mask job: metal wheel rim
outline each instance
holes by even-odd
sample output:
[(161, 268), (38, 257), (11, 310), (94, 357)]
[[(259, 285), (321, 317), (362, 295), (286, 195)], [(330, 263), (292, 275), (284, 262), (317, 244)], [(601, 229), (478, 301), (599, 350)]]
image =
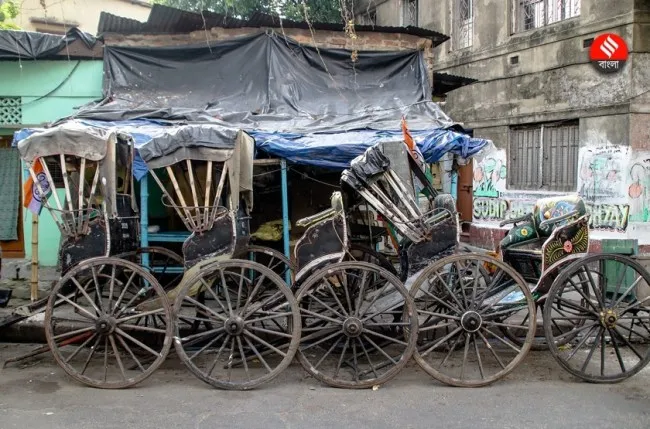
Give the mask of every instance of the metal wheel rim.
[[(479, 387), (488, 385), (506, 376), (522, 362), (531, 347), (534, 334), (536, 307), (532, 294), (523, 278), (508, 265), (490, 256), (477, 254), (460, 254), (443, 258), (424, 270), (415, 281), (410, 290), (410, 294), (414, 301), (419, 317), (437, 317), (442, 320), (452, 320), (452, 316), (458, 319), (457, 326), (450, 325), (448, 334), (423, 346), (417, 346), (413, 357), (423, 370), (440, 382), (456, 387)], [(513, 280), (514, 291), (520, 292), (525, 300), (525, 307), (522, 303), (518, 308), (522, 311), (526, 310), (530, 315), (527, 328), (528, 333), (521, 348), (503, 339), (489, 333), (485, 326), (497, 328), (500, 322), (488, 322), (492, 317), (494, 305), (484, 305), (484, 300), (477, 301), (477, 312), (480, 317), (479, 328), (473, 332), (467, 331), (462, 325), (462, 315), (470, 311), (462, 311), (457, 315), (444, 305), (440, 303), (441, 315), (423, 314), (420, 307), (421, 301), (416, 298), (429, 277), (450, 264), (457, 264), (463, 260), (477, 261), (476, 273), (479, 273), (478, 262), (493, 264)], [(463, 352), (463, 361), (460, 377), (452, 376), (433, 366), (423, 356), (453, 340), (454, 342), (445, 355), (439, 366), (445, 365), (458, 346), (458, 340), (462, 334), (464, 342), (458, 350)], [(476, 356), (480, 355), (479, 342), (487, 347), (487, 351), (476, 360), (481, 378), (468, 379), (464, 377), (464, 368), (471, 351)], [(500, 346), (517, 351), (515, 357), (505, 366), (492, 347), (488, 345), (491, 340)], [(502, 369), (488, 377), (484, 375), (485, 356), (497, 362)], [(461, 311), (466, 302), (471, 304), (475, 300), (474, 296), (458, 297), (450, 293), (449, 297)], [(429, 330), (433, 331), (447, 326), (434, 324), (429, 326), (420, 322), (420, 334), (424, 335)], [(434, 300), (445, 301), (431, 293), (422, 291)], [(509, 288), (505, 288), (503, 293), (508, 293)], [(507, 306), (503, 313), (508, 315)], [(480, 299), (480, 295), (476, 294), (476, 299)], [(486, 291), (492, 290), (486, 287)]]
[[(174, 303), (174, 323), (175, 347), (178, 355), (188, 369), (199, 379), (217, 388), (228, 390), (249, 390), (270, 381), (279, 375), (292, 361), (300, 341), (300, 317), (296, 300), (284, 281), (275, 273), (265, 266), (252, 261), (232, 259), (207, 265), (198, 273), (184, 283)], [(206, 273), (219, 271), (220, 275), (229, 269), (238, 269), (244, 271), (255, 270), (274, 284), (278, 289), (272, 296), (278, 295), (284, 306), (287, 319), (287, 330), (290, 336), (289, 343), (275, 347), (284, 353), (280, 363), (271, 368), (264, 357), (266, 351), (259, 352), (257, 347), (251, 346), (251, 342), (260, 340), (253, 337), (260, 331), (250, 327), (245, 314), (259, 302), (254, 300), (249, 303), (237, 302), (236, 312), (241, 311), (243, 331), (238, 333), (225, 332), (225, 320), (211, 313), (208, 320), (218, 332), (194, 334), (181, 338), (181, 321), (180, 310), (184, 302), (192, 302), (192, 298), (187, 298), (193, 285), (199, 283)], [(235, 365), (242, 366), (247, 374), (252, 360), (256, 359), (266, 367), (267, 374), (242, 382), (228, 381), (212, 377), (218, 359), (225, 350), (229, 355), (237, 354), (241, 357), (233, 362), (231, 358), (230, 369)], [(196, 344), (196, 340), (207, 341), (208, 347), (223, 339), (213, 366), (206, 372), (196, 365), (194, 359), (208, 349), (202, 349), (189, 355), (183, 343), (183, 339), (187, 339), (186, 344), (191, 343)], [(235, 307), (233, 298), (229, 296), (230, 304), (221, 303), (229, 309)], [(247, 359), (243, 359), (245, 348), (252, 352)], [(213, 295), (206, 289), (206, 296)], [(277, 300), (270, 300), (277, 307)], [(208, 309), (201, 307), (206, 315)], [(254, 288), (250, 295), (256, 295)], [(228, 316), (227, 321), (234, 318)], [(257, 314), (257, 309), (252, 314)], [(230, 346), (226, 347), (227, 342)]]
[[(602, 292), (608, 293), (602, 288), (594, 288), (597, 278), (587, 276), (585, 282), (589, 290), (601, 293), (599, 299), (595, 294), (590, 304), (584, 303), (585, 311), (580, 310), (581, 317), (588, 318), (577, 330), (585, 334), (579, 339), (575, 336), (574, 346), (565, 358), (565, 351), (560, 349), (551, 321), (555, 319), (551, 312), (557, 309), (555, 305), (556, 300), (563, 301), (559, 294), (563, 291), (567, 284), (571, 284), (571, 276), (594, 262), (616, 261), (634, 269), (646, 285), (650, 285), (650, 274), (637, 262), (622, 255), (606, 254), (590, 255), (571, 264), (557, 278), (549, 291), (544, 311), (544, 325), (546, 337), (552, 356), (563, 368), (573, 375), (585, 381), (595, 383), (613, 383), (622, 381), (636, 374), (650, 362), (650, 347), (646, 346), (650, 339), (650, 296), (645, 299), (645, 309), (638, 309), (647, 313), (642, 318), (646, 343), (645, 353), (624, 337), (630, 331), (617, 324), (611, 328), (601, 321), (602, 315), (597, 316), (591, 313), (592, 309), (606, 310), (608, 303), (613, 304), (629, 295), (632, 288), (621, 286), (626, 271), (617, 279), (615, 297), (624, 293), (620, 298), (603, 299)], [(604, 376), (605, 363), (603, 358), (607, 358), (608, 353), (604, 350), (607, 346), (606, 336), (610, 337), (609, 343), (614, 347), (613, 360), (614, 369), (618, 365), (621, 372)], [(635, 349), (634, 354), (639, 358), (637, 363), (631, 367), (627, 366), (620, 349), (630, 345)], [(585, 345), (590, 349), (581, 368), (574, 367), (570, 362)], [(639, 306), (639, 301), (629, 304), (623, 303), (623, 311), (618, 312), (617, 317), (624, 319), (632, 315), (630, 311)], [(600, 374), (586, 373), (587, 366), (598, 355), (600, 360)], [(594, 341), (589, 346), (590, 338)], [(595, 354), (597, 347), (600, 351)]]
[[(53, 289), (48, 300), (45, 315), (45, 332), (48, 345), (57, 363), (70, 377), (88, 386), (105, 389), (118, 389), (133, 386), (145, 380), (160, 366), (165, 359), (171, 346), (172, 327), (171, 322), (171, 308), (164, 292), (160, 286), (150, 274), (139, 266), (126, 260), (113, 257), (99, 257), (87, 260), (70, 270), (57, 284)], [(70, 338), (72, 334), (55, 334), (54, 327), (56, 317), (54, 313), (61, 304), (62, 290), (75, 275), (88, 269), (92, 269), (103, 266), (119, 266), (130, 269), (134, 276), (138, 276), (150, 285), (157, 297), (157, 305), (151, 314), (160, 318), (161, 323), (165, 323), (164, 329), (156, 328), (150, 328), (144, 329), (137, 324), (134, 315), (123, 316), (131, 321), (129, 330), (151, 332), (157, 329), (159, 334), (164, 335), (164, 339), (159, 352), (141, 342), (139, 346), (140, 351), (146, 350), (142, 345), (149, 347), (148, 353), (154, 357), (154, 361), (147, 364), (146, 370), (140, 360), (136, 358), (133, 350), (137, 344), (129, 333), (120, 334), (116, 329), (110, 334), (98, 333), (98, 326), (88, 331), (92, 336), (87, 339), (77, 341), (75, 345), (81, 341), (81, 345), (72, 353), (75, 355), (81, 351), (83, 347), (94, 343), (88, 358), (89, 363), (98, 347), (105, 347), (104, 365), (106, 366), (109, 345), (114, 354), (113, 358), (119, 366), (123, 375), (127, 361), (117, 358), (120, 348), (127, 351), (133, 361), (139, 363), (140, 374), (134, 377), (123, 377), (123, 381), (115, 382), (108, 382), (89, 377), (83, 374), (88, 363), (82, 368), (80, 373), (69, 363), (75, 356), (63, 356), (57, 340), (65, 341)], [(123, 308), (119, 313), (127, 313)], [(115, 312), (119, 301), (116, 301)], [(127, 325), (119, 324), (123, 328)], [(97, 280), (93, 278), (95, 285)], [(104, 296), (101, 290), (100, 295)]]
[[(295, 279), (295, 275), (297, 271), (296, 265), (282, 253), (272, 248), (255, 245), (249, 245), (233, 256), (233, 259), (241, 259), (246, 260), (247, 254), (251, 253), (255, 254), (257, 253), (272, 257), (271, 261), (276, 259), (279, 261), (268, 265), (261, 264), (275, 272), (273, 269), (283, 263), (286, 267), (281, 274), (277, 273), (286, 283), (285, 274), (288, 269), (291, 273), (292, 280)], [(255, 258), (254, 261), (259, 263)]]
[[(397, 361), (393, 363), (392, 368), (375, 378), (364, 380), (358, 380), (349, 381), (338, 378), (338, 370), (333, 376), (317, 368), (319, 362), (313, 363), (306, 355), (306, 350), (324, 341), (335, 341), (334, 339), (327, 340), (331, 333), (315, 339), (314, 343), (306, 345), (305, 339), (315, 336), (303, 322), (303, 336), (297, 354), (299, 361), (305, 370), (316, 379), (332, 387), (359, 389), (371, 387), (385, 383), (397, 375), (404, 367), (412, 355), (417, 337), (417, 320), (414, 316), (414, 308), (407, 291), (397, 277), (381, 267), (363, 262), (339, 262), (317, 271), (304, 281), (297, 293), (297, 300), (301, 310), (301, 316), (306, 317), (302, 305), (313, 287), (317, 286), (320, 279), (338, 270), (355, 269), (369, 271), (378, 274), (394, 287), (404, 300), (399, 311), (403, 318), (405, 314), (409, 321), (401, 322), (406, 325), (404, 329), (404, 336), (396, 335), (400, 341), (406, 344)], [(371, 362), (370, 354), (379, 350), (377, 347), (379, 343), (376, 336), (372, 342), (367, 339), (373, 335), (367, 333), (365, 325), (363, 333), (359, 338), (363, 337), (375, 350), (365, 349), (364, 343), (359, 340), (358, 349), (352, 349), (353, 357), (358, 354)], [(332, 352), (338, 343), (336, 342), (329, 346), (324, 359)], [(339, 367), (348, 348), (345, 344), (339, 360)], [(341, 330), (345, 329), (344, 322), (340, 322)], [(357, 364), (364, 358), (357, 357)], [(364, 317), (373, 316), (363, 314)], [(309, 317), (314, 313), (308, 313)], [(346, 305), (339, 302), (341, 306)], [(336, 341), (340, 341), (341, 337)]]
[[(167, 258), (167, 260), (175, 262), (178, 266), (182, 267), (185, 265), (182, 257), (176, 253), (166, 248), (154, 246), (150, 246), (148, 247), (138, 248), (137, 250), (120, 254), (113, 257), (127, 260), (136, 263), (129, 258), (136, 257), (140, 257), (144, 254), (154, 255), (159, 254)], [(180, 281), (183, 276), (182, 272), (174, 277), (172, 281), (164, 283), (158, 282), (165, 291), (172, 289), (179, 284), (176, 280)], [(152, 272), (151, 267), (149, 267), (150, 274), (157, 278)], [(166, 269), (168, 265), (167, 261), (163, 268)], [(151, 265), (155, 263), (150, 260)], [(137, 263), (141, 263), (140, 259)]]

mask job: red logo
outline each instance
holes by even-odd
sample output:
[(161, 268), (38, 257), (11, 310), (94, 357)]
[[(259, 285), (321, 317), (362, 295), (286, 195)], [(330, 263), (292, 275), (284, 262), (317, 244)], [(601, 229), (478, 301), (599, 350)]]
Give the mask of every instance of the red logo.
[(622, 67), (628, 58), (628, 48), (626, 43), (619, 35), (612, 33), (606, 33), (596, 37), (591, 46), (590, 51), (590, 60), (600, 71), (608, 73), (619, 71)]

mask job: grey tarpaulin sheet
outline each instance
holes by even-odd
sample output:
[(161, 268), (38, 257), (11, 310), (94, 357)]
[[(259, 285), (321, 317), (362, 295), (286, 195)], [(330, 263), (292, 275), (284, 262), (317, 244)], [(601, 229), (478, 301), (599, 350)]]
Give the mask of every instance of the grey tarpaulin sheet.
[(73, 120), (48, 129), (31, 130), (32, 132), (20, 134), (26, 138), (19, 141), (17, 145), (21, 158), (26, 161), (31, 162), (40, 157), (63, 154), (74, 155), (94, 161), (100, 161), (106, 156), (107, 144), (111, 139), (115, 140), (115, 129), (91, 127)]
[(6, 30), (0, 31), (0, 60), (23, 59), (42, 59), (54, 56), (62, 50), (67, 45), (77, 40), (81, 40), (88, 48), (92, 48), (96, 44), (96, 39), (88, 33), (84, 33), (76, 28), (71, 28), (64, 36), (34, 32), (18, 31)]
[(411, 129), (435, 129), (450, 126), (453, 122), (430, 98), (430, 88), (422, 51), (381, 52), (359, 51), (357, 60), (353, 63), (350, 51), (339, 49), (317, 49), (271, 33), (261, 33), (256, 35), (199, 45), (162, 47), (127, 47), (107, 46), (104, 53), (106, 102), (81, 111), (77, 116), (82, 118), (115, 121), (150, 118), (177, 120), (220, 120), (241, 129), (263, 131), (288, 131), (300, 133), (328, 132), (361, 129), (396, 129), (399, 120), (405, 115)]

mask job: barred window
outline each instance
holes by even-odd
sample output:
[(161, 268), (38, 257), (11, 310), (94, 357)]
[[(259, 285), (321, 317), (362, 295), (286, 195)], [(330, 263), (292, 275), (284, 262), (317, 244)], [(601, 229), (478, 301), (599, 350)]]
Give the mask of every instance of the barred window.
[(577, 182), (579, 140), (578, 121), (572, 121), (559, 124), (538, 124), (521, 127), (512, 127), (510, 131), (508, 154), (508, 185), (509, 189), (528, 190), (540, 190), (566, 192), (576, 190)]
[(418, 15), (419, 7), (418, 0), (403, 0), (403, 26), (418, 26)]
[(521, 32), (541, 27), (580, 15), (580, 0), (514, 0), (515, 17), (514, 26), (514, 32)]
[(454, 15), (454, 27), (452, 31), (453, 45), (454, 49), (461, 49), (471, 47), (473, 43), (473, 39), (474, 29), (473, 25), (474, 21), (474, 0), (455, 0), (453, 13)]
[(0, 97), (0, 124), (18, 124), (22, 123), (22, 106), (20, 97)]

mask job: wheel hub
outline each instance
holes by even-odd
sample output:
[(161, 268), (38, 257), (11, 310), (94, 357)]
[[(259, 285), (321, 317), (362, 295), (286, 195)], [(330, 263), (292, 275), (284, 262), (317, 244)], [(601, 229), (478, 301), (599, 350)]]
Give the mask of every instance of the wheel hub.
[(601, 319), (601, 323), (604, 327), (611, 328), (615, 327), (618, 320), (618, 315), (614, 310), (610, 309), (600, 313)]
[(241, 335), (244, 329), (244, 320), (238, 316), (228, 318), (224, 324), (224, 328), (227, 334), (234, 336)]
[(461, 325), (464, 330), (468, 332), (475, 332), (479, 330), (482, 324), (482, 318), (477, 312), (473, 311), (468, 311), (463, 314), (461, 318)]
[(345, 334), (349, 337), (356, 337), (360, 336), (363, 330), (363, 323), (357, 318), (352, 317), (347, 319), (346, 319), (343, 325), (343, 330)]
[(102, 317), (97, 320), (95, 324), (96, 330), (100, 335), (106, 335), (110, 334), (114, 331), (116, 324), (114, 319), (106, 317)]

